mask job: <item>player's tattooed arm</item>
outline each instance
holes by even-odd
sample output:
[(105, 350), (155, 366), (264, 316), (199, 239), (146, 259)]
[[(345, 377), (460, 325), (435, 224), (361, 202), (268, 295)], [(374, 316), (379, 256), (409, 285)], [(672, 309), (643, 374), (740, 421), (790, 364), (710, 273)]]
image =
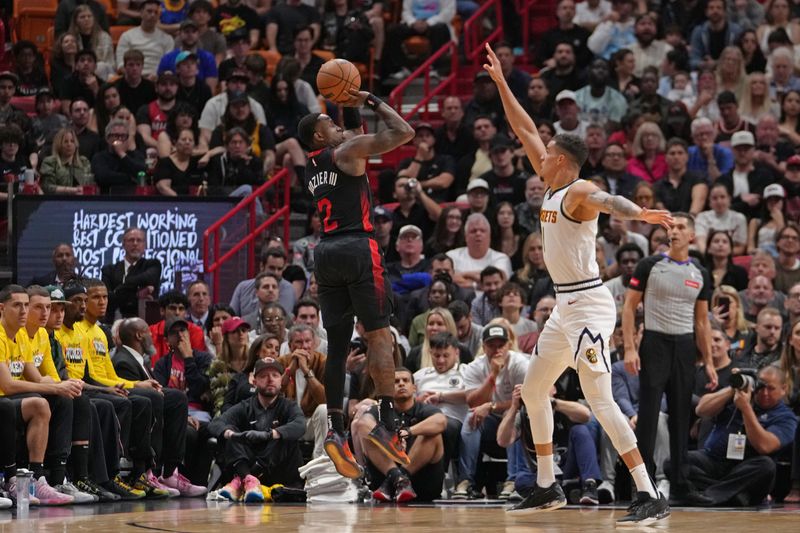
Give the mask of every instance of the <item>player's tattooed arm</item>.
[(588, 205), (605, 213), (611, 214), (620, 219), (625, 220), (638, 220), (642, 213), (642, 208), (631, 201), (619, 195), (613, 195), (601, 190), (597, 190), (587, 195), (585, 201)]

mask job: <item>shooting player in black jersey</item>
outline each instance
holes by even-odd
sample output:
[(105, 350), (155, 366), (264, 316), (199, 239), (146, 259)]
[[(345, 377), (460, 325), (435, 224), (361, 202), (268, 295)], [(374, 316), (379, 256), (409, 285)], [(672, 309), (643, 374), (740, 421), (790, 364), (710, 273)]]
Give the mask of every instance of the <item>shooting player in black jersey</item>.
[[(374, 236), (371, 193), (365, 166), (370, 156), (388, 152), (410, 141), (414, 136), (414, 130), (395, 110), (370, 93), (352, 90), (350, 101), (343, 103), (344, 129), (338, 126), (325, 114), (315, 113), (303, 117), (298, 126), (299, 139), (311, 150), (305, 174), (305, 181), (323, 224), (321, 241), (315, 250), (315, 274), (319, 287), (319, 297), (324, 325), (328, 335), (328, 357), (324, 374), (329, 428), (324, 448), (341, 475), (352, 478), (360, 477), (362, 470), (350, 451), (344, 427), (343, 398), (346, 358), (356, 315), (363, 323), (366, 331), (368, 368), (376, 387), (380, 421), (365, 441), (398, 463), (410, 464), (396, 432), (393, 413), (394, 377), (393, 343), (389, 325), (391, 310), (391, 285), (386, 277), (383, 255)], [(377, 134), (364, 134), (358, 106), (369, 106), (387, 127)]]

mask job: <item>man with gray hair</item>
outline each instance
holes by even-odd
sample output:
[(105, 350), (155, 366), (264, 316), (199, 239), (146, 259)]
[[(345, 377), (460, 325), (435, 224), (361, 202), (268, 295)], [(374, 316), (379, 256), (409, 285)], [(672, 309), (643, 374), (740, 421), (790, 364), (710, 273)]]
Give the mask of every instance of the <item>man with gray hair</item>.
[(117, 310), (123, 318), (138, 316), (139, 300), (151, 300), (159, 294), (162, 266), (159, 260), (145, 258), (147, 243), (147, 235), (145, 231), (136, 227), (128, 227), (122, 235), (122, 245), (125, 252), (124, 258), (115, 264), (105, 265), (102, 269), (102, 280), (108, 289), (109, 295), (109, 302), (107, 316), (109, 322), (115, 320)]
[(782, 47), (778, 47), (770, 53), (769, 58), (772, 74), (769, 84), (769, 91), (770, 99), (774, 102), (782, 102), (783, 96), (788, 92), (792, 90), (800, 90), (800, 78), (794, 75), (794, 60), (792, 48)]
[(306, 324), (296, 324), (289, 330), (288, 339), (290, 353), (278, 358), (278, 362), (286, 369), (282, 382), (282, 391), (287, 398), (296, 402), (306, 418), (306, 431), (301, 440), (307, 441), (313, 439), (314, 445), (313, 458), (324, 456), (323, 444), (328, 430), (326, 400), (324, 379), (327, 356), (315, 350), (317, 335), (315, 329)]
[(490, 249), (490, 242), (491, 238), (489, 221), (482, 213), (472, 213), (467, 219), (465, 225), (465, 236), (466, 246), (447, 251), (447, 256), (453, 260), (455, 271), (454, 282), (460, 286), (476, 288), (480, 282), (480, 271), (489, 266), (493, 266), (501, 270), (505, 275), (506, 279), (510, 278), (512, 273), (510, 259), (506, 254)]
[(543, 202), (546, 186), (539, 176), (533, 175), (526, 180), (525, 191), (525, 202), (518, 204), (514, 207), (516, 218), (519, 225), (528, 233), (539, 232), (541, 227), (539, 216), (540, 209)]
[(146, 171), (145, 161), (142, 153), (135, 150), (129, 150), (129, 126), (124, 120), (115, 119), (110, 122), (104, 132), (108, 149), (97, 153), (93, 156), (91, 161), (92, 171), (103, 194), (109, 194), (112, 190), (116, 194), (135, 194), (138, 173)]
[(718, 144), (714, 143), (717, 133), (711, 120), (704, 117), (693, 119), (691, 129), (693, 145), (689, 147), (689, 153), (688, 170), (698, 172), (712, 181), (733, 169), (734, 161), (731, 150)]

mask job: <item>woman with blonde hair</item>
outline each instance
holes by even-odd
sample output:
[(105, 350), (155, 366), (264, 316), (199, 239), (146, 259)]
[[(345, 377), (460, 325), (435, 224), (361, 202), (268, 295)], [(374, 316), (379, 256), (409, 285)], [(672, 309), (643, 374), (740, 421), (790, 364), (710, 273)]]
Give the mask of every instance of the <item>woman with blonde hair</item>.
[(725, 91), (733, 92), (737, 99), (737, 101), (741, 101), (746, 83), (745, 82), (747, 75), (745, 68), (745, 63), (743, 54), (740, 48), (734, 45), (731, 45), (724, 48), (720, 55), (716, 74), (717, 80), (717, 89), (718, 93)]
[(754, 325), (745, 319), (744, 311), (738, 291), (730, 285), (721, 285), (713, 292), (711, 307), (712, 316), (721, 326), (731, 344), (732, 358), (738, 357), (744, 349), (746, 341)]
[(776, 117), (780, 115), (780, 107), (770, 99), (769, 92), (769, 84), (766, 75), (762, 72), (753, 72), (748, 75), (745, 83), (742, 97), (739, 101), (739, 114), (742, 119), (755, 125), (764, 115), (770, 114)]
[(544, 262), (543, 254), (542, 235), (536, 231), (527, 236), (522, 246), (521, 255), (523, 266), (512, 275), (511, 280), (523, 287), (526, 291), (528, 296), (538, 280), (548, 276), (546, 266)]
[[(431, 357), (430, 338), (437, 333), (447, 331), (458, 338), (458, 334), (455, 322), (449, 310), (440, 306), (429, 311), (426, 319), (425, 332), (422, 344), (412, 348), (407, 357), (404, 366), (409, 369), (413, 373), (422, 368), (432, 367), (433, 363)], [(461, 363), (468, 363), (472, 361), (473, 357), (464, 346), (459, 344), (460, 360)]]
[(239, 317), (232, 317), (222, 322), (221, 331), (223, 336), (222, 345), (217, 357), (211, 365), (208, 371), (215, 417), (222, 412), (226, 390), (232, 378), (236, 373), (244, 371), (248, 360), (249, 337), (250, 325)]
[[(800, 319), (796, 319), (791, 323), (788, 336), (781, 354), (780, 365), (786, 379), (787, 395), (785, 401), (796, 415), (800, 414)], [(791, 490), (783, 501), (787, 503), (800, 503), (800, 426), (795, 435), (791, 476)]]
[(52, 147), (52, 154), (44, 158), (40, 170), (42, 188), (46, 194), (58, 194), (83, 195), (85, 185), (95, 185), (94, 176), (91, 169), (91, 162), (79, 153), (79, 146), (76, 134), (71, 128), (62, 128), (54, 136)]
[(107, 79), (116, 73), (116, 62), (112, 40), (110, 35), (100, 27), (90, 7), (85, 4), (77, 6), (72, 16), (68, 32), (76, 37), (78, 50), (88, 49), (93, 51), (97, 58), (97, 65), (96, 74), (103, 79)]
[(629, 159), (626, 172), (650, 183), (660, 180), (666, 176), (668, 172), (665, 156), (666, 141), (660, 127), (655, 122), (647, 121), (639, 126), (634, 137), (632, 145), (633, 156)]

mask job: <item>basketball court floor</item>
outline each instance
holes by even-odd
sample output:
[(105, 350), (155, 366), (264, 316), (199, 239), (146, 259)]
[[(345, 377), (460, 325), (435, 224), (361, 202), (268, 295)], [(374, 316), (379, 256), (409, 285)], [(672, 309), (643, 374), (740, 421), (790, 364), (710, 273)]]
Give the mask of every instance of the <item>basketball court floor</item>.
[[(0, 511), (0, 533), (46, 532), (71, 533), (85, 532), (128, 533), (168, 532), (175, 533), (240, 533), (252, 531), (320, 533), (417, 532), (451, 533), (465, 531), (525, 533), (584, 533), (614, 531), (614, 519), (624, 514), (625, 507), (565, 508), (557, 511), (525, 517), (515, 517), (506, 513), (502, 506), (486, 504), (392, 506), (388, 505), (247, 505), (209, 502), (197, 499), (159, 502), (139, 502), (54, 508), (31, 509), (25, 518), (9, 511)], [(648, 526), (619, 529), (625, 531), (675, 532), (683, 533), (742, 532), (776, 533), (800, 531), (800, 507), (775, 506), (769, 509), (721, 510), (674, 509), (672, 515), (664, 521)]]

